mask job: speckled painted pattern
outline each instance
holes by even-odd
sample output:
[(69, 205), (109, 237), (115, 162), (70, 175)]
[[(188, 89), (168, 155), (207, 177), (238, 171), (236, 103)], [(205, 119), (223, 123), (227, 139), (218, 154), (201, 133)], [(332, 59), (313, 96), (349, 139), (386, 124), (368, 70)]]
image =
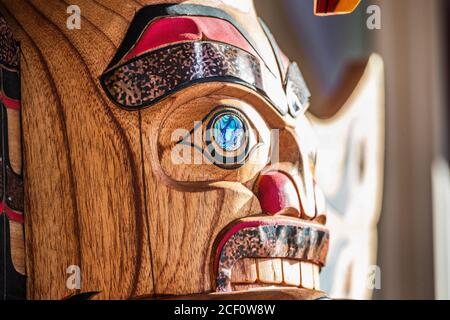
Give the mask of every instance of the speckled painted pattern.
[(10, 67), (17, 68), (19, 64), (19, 47), (12, 34), (11, 29), (7, 26), (6, 21), (4, 17), (0, 16), (0, 41), (1, 45), (0, 48), (0, 64)]
[(265, 92), (263, 77), (273, 76), (258, 58), (245, 51), (235, 47), (221, 43), (203, 41), (182, 43), (149, 52), (129, 61), (125, 64), (108, 71), (102, 76), (102, 83), (109, 96), (117, 103), (126, 108), (135, 109), (151, 105), (166, 96), (190, 85), (194, 82), (205, 81), (224, 81), (239, 82)]
[(15, 174), (8, 164), (6, 167), (6, 176), (7, 180), (6, 185), (6, 202), (9, 207), (13, 210), (23, 212), (24, 210), (24, 188), (23, 181), (22, 177)]
[(254, 227), (243, 228), (232, 235), (222, 247), (217, 265), (216, 288), (217, 292), (231, 292), (231, 274), (234, 264), (239, 260), (243, 258), (285, 258), (294, 259), (311, 262), (324, 267), (329, 244), (329, 235), (327, 231), (311, 226), (295, 226), (286, 224), (276, 224), (272, 225), (265, 225)]

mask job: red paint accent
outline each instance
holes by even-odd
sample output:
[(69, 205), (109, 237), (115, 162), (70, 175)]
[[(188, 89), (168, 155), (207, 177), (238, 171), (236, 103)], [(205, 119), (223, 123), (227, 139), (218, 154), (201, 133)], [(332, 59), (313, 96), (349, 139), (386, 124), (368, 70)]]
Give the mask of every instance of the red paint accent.
[(329, 12), (333, 12), (335, 11), (338, 4), (340, 0), (328, 0), (328, 6), (327, 11)]
[(317, 0), (316, 7), (316, 13), (321, 14), (334, 13), (337, 7), (337, 6), (341, 0)]
[(326, 228), (318, 225), (306, 222), (302, 220), (298, 219), (298, 221), (291, 219), (281, 218), (274, 220), (257, 220), (251, 221), (239, 222), (230, 228), (225, 234), (222, 238), (217, 248), (214, 264), (215, 269), (217, 269), (221, 253), (224, 246), (233, 235), (238, 232), (244, 229), (249, 228), (253, 228), (263, 226), (274, 226), (272, 225), (281, 226), (287, 226), (306, 227), (308, 226), (316, 229), (321, 231), (328, 232)]
[(6, 213), (7, 217), (11, 220), (22, 224), (24, 223), (24, 215), (21, 213), (17, 211), (11, 209), (5, 202), (1, 202), (0, 205), (0, 215), (4, 213)]
[(263, 175), (259, 178), (258, 193), (258, 198), (263, 212), (273, 215), (275, 215), (285, 208), (294, 208), (300, 213), (300, 204), (298, 194), (294, 184), (290, 178), (283, 173), (274, 171)]
[(208, 17), (172, 17), (168, 18), (162, 18), (153, 22), (149, 25), (131, 51), (125, 57), (126, 61), (148, 51), (159, 47), (186, 41), (194, 41), (209, 40), (221, 42), (229, 44), (247, 51), (256, 56), (258, 55), (242, 34), (231, 24), (227, 21), (221, 19)]
[(316, 12), (322, 14), (327, 13), (328, 5), (328, 0), (317, 0), (316, 5)]
[(0, 92), (0, 101), (8, 108), (16, 110), (20, 110), (21, 108), (21, 104), (19, 100), (15, 100), (8, 97), (2, 92)]

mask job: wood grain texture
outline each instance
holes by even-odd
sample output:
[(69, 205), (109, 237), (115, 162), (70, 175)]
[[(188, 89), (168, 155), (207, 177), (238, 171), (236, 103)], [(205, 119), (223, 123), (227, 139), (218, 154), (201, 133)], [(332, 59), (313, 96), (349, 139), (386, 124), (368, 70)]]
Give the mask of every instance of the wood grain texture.
[(26, 265), (25, 267), (26, 260), (25, 256), (24, 235), (24, 228), (23, 224), (15, 221), (10, 220), (9, 224), (10, 228), (11, 253), (12, 262), (16, 271), (23, 275), (27, 274), (26, 273)]
[(242, 259), (237, 262), (234, 267), (232, 271), (232, 275), (231, 279), (232, 283), (240, 284), (249, 283), (255, 283), (258, 278), (257, 269), (257, 265), (255, 259), (248, 258), (246, 259)]
[(293, 288), (269, 287), (261, 289), (261, 288), (248, 291), (240, 291), (229, 293), (218, 293), (184, 296), (165, 298), (158, 298), (162, 300), (206, 300), (314, 300), (327, 298), (326, 294), (320, 291), (314, 290)]
[[(130, 112), (116, 106), (106, 97), (98, 80), (116, 51), (136, 11), (146, 4), (183, 2), (185, 1), (111, 0), (76, 0), (82, 11), (82, 30), (67, 30), (66, 25), (68, 0), (1, 0), (0, 10), (7, 18), (22, 46), (22, 116), (26, 189), (26, 242), (28, 282), (28, 298), (33, 299), (59, 299), (74, 293), (66, 287), (68, 266), (80, 266), (81, 286), (79, 292), (99, 291), (98, 299), (121, 299), (147, 296), (187, 295), (214, 291), (213, 257), (217, 239), (232, 221), (261, 213), (259, 202), (252, 188), (258, 175), (268, 162), (242, 166), (238, 171), (219, 170), (215, 165), (175, 168), (171, 164), (170, 151), (173, 146), (170, 135), (175, 128), (193, 129), (189, 125), (204, 118), (217, 105), (231, 105), (248, 114), (264, 146), (260, 158), (267, 161), (270, 143), (269, 129), (280, 129), (281, 162), (270, 170), (284, 170), (298, 186), (302, 205), (301, 219), (311, 220), (324, 211), (316, 209), (314, 185), (314, 147), (309, 142), (308, 120), (303, 114), (296, 119), (281, 116), (264, 98), (253, 91), (238, 85), (218, 83), (204, 83), (190, 87), (145, 110)], [(229, 12), (252, 34), (271, 70), (279, 78), (278, 66), (269, 41), (259, 25), (251, 0), (241, 2), (250, 6), (250, 11), (228, 6), (217, 0), (192, 0), (186, 2), (216, 6)], [(280, 297), (291, 298), (312, 297), (309, 293), (298, 291), (258, 294), (254, 297), (276, 298)], [(261, 282), (283, 284), (282, 260), (278, 258), (274, 280), (264, 276), (264, 266), (260, 266)], [(299, 136), (308, 138), (300, 141)]]
[[(59, 1), (17, 1), (2, 1), (1, 9), (11, 25), (17, 38), (21, 41), (23, 54), (22, 71), (22, 90), (26, 192), (27, 204), (26, 243), (28, 255), (27, 267), (29, 271), (28, 296), (32, 299), (59, 299), (70, 293), (66, 287), (66, 268), (73, 264), (81, 267), (81, 291), (103, 291), (99, 298), (124, 298), (152, 291), (148, 229), (144, 216), (142, 171), (138, 114), (122, 111), (107, 100), (99, 86), (98, 78), (111, 58), (127, 27), (123, 17), (110, 11), (103, 19), (111, 24), (100, 29), (100, 21), (92, 21), (88, 14), (83, 18), (83, 29), (72, 33), (66, 27), (66, 2)], [(99, 10), (104, 10), (103, 6), (97, 5)], [(128, 19), (132, 18), (130, 10)]]
[[(200, 120), (215, 107), (223, 104), (224, 97), (227, 97), (226, 104), (245, 109), (248, 103), (264, 117), (264, 125), (274, 128), (280, 127), (284, 133), (281, 139), (286, 144), (291, 141), (294, 145), (282, 151), (286, 159), (290, 156), (295, 164), (295, 155), (299, 154), (297, 142), (293, 137), (295, 131), (285, 129), (286, 123), (281, 122), (273, 109), (255, 95), (246, 89), (232, 85), (217, 83), (208, 83), (191, 87), (167, 100), (141, 112), (145, 169), (146, 183), (148, 189), (147, 200), (151, 230), (151, 242), (159, 245), (152, 246), (155, 286), (156, 295), (183, 295), (213, 290), (211, 275), (215, 273), (210, 264), (213, 245), (220, 232), (231, 222), (261, 212), (259, 202), (255, 194), (244, 186), (259, 172), (245, 166), (238, 170), (229, 171), (227, 176), (216, 167), (212, 165), (202, 167), (195, 165), (187, 166), (182, 170), (170, 166), (170, 159), (164, 153), (170, 149), (166, 141), (170, 139), (170, 134), (177, 125), (171, 125), (172, 121), (176, 122), (180, 112), (185, 123), (194, 126), (194, 121)], [(258, 278), (263, 283), (282, 283), (281, 259), (277, 272), (269, 271), (270, 275), (276, 275), (276, 279), (267, 279), (262, 271), (263, 278)], [(298, 173), (297, 165), (286, 161), (282, 168), (298, 180), (304, 179)], [(200, 177), (193, 183), (187, 183), (186, 174), (190, 177)], [(206, 109), (203, 103), (197, 103), (198, 99), (209, 101)], [(313, 198), (312, 218), (315, 214), (315, 206)], [(258, 121), (256, 117), (252, 117), (252, 121)], [(262, 129), (262, 123), (257, 128)], [(201, 177), (205, 179), (203, 183)]]
[(8, 141), (9, 161), (14, 172), (19, 175), (22, 174), (22, 155), (21, 126), (20, 111), (12, 109), (6, 108), (7, 114), (8, 136)]
[[(138, 112), (126, 112), (113, 105), (104, 95), (98, 83), (98, 78), (115, 52), (134, 14), (142, 5), (162, 1), (77, 1), (83, 11), (82, 30), (69, 31), (66, 27), (68, 1), (59, 0), (49, 1), (39, 0), (4, 0), (0, 8), (10, 22), (17, 37), (22, 43), (23, 61), (22, 88), (25, 150), (26, 210), (28, 214), (26, 235), (29, 273), (28, 296), (32, 299), (58, 299), (68, 295), (66, 268), (74, 264), (81, 267), (81, 291), (102, 291), (98, 298), (124, 298), (153, 292), (150, 251), (149, 224), (155, 225), (152, 231), (153, 251), (167, 252), (169, 256), (158, 256), (154, 271), (169, 275), (159, 279), (160, 292), (181, 293), (198, 292), (210, 289), (208, 256), (215, 235), (239, 212), (238, 218), (253, 210), (242, 210), (242, 206), (251, 208), (255, 202), (241, 190), (231, 191), (224, 190), (193, 194), (193, 200), (185, 201), (183, 193), (168, 189), (158, 193), (153, 188), (165, 188), (146, 182), (152, 180), (153, 173), (142, 163), (150, 160), (146, 149), (142, 155), (141, 145), (147, 146), (147, 131), (151, 132), (145, 115), (140, 124)], [(241, 199), (233, 208), (224, 208), (222, 218), (210, 217), (219, 221), (204, 219), (205, 232), (199, 237), (194, 236), (183, 238), (184, 233), (177, 230), (174, 221), (178, 222), (182, 231), (186, 226), (195, 225), (199, 207), (219, 208), (223, 199), (229, 197), (232, 203), (234, 196)], [(174, 202), (186, 208), (186, 221), (176, 216), (179, 208), (173, 207), (174, 217), (160, 216), (150, 208), (166, 207)], [(205, 256), (193, 265), (189, 255), (200, 250)], [(186, 252), (178, 261), (166, 266), (178, 251)], [(151, 198), (155, 194), (166, 194), (158, 199)], [(211, 224), (216, 225), (215, 231), (209, 229)], [(162, 242), (167, 244), (167, 248), (160, 248)], [(145, 128), (141, 138), (141, 127)]]

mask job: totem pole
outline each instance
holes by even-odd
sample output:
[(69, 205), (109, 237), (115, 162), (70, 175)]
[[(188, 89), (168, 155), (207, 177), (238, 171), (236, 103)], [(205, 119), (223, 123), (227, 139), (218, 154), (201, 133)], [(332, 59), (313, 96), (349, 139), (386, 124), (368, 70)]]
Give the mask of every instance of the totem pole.
[[(60, 0), (0, 0), (0, 51), (2, 126), (2, 150), (1, 279), (0, 286), (3, 298), (58, 299), (95, 293), (94, 299), (320, 299), (328, 296), (320, 288), (320, 271), (325, 265), (334, 230), (340, 239), (362, 245), (349, 262), (359, 254), (373, 255), (374, 248), (370, 246), (376, 234), (376, 209), (368, 208), (371, 217), (361, 222), (364, 237), (355, 237), (351, 224), (339, 223), (339, 205), (332, 210), (331, 228), (327, 223), (327, 202), (343, 171), (337, 163), (354, 165), (337, 150), (349, 136), (351, 141), (381, 128), (376, 120), (373, 130), (361, 131), (364, 103), (377, 115), (382, 103), (382, 63), (377, 56), (372, 57), (353, 95), (332, 121), (317, 119), (308, 112), (310, 93), (298, 65), (284, 55), (266, 25), (258, 18), (251, 0), (77, 0), (75, 4), (81, 9), (81, 28), (67, 28), (67, 2)], [(352, 12), (360, 1), (316, 0), (316, 14), (322, 15)], [(377, 165), (370, 145), (382, 146), (378, 136), (359, 152), (362, 159), (369, 155), (366, 171)], [(380, 195), (379, 179), (369, 181), (366, 189)], [(23, 139), (25, 202), (22, 183), (21, 126)], [(321, 159), (321, 142), (331, 158)], [(367, 258), (363, 263), (367, 267), (372, 260)]]

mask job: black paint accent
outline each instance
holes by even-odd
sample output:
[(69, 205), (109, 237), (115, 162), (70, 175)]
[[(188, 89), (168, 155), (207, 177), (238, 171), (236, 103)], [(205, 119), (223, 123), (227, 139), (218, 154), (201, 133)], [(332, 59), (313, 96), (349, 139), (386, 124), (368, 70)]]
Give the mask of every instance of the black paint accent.
[(6, 180), (5, 164), (8, 160), (9, 159), (5, 159), (5, 156), (3, 152), (4, 148), (3, 141), (3, 137), (5, 133), (4, 128), (4, 119), (3, 114), (5, 109), (4, 105), (0, 102), (0, 202), (4, 199), (4, 195), (6, 187), (5, 188)]
[[(214, 114), (211, 118), (207, 124), (205, 137), (206, 139), (205, 143), (206, 145), (206, 152), (209, 153), (209, 159), (217, 166), (223, 168), (227, 168), (236, 169), (244, 165), (247, 158), (249, 154), (250, 148), (248, 136), (249, 130), (247, 122), (241, 114), (237, 111), (232, 108), (226, 108), (219, 111)], [(213, 130), (214, 130), (213, 126), (216, 120), (221, 116), (226, 114), (230, 114), (236, 116), (241, 121), (244, 126), (244, 130), (246, 137), (246, 144), (244, 148), (240, 154), (232, 157), (228, 157), (223, 154), (227, 151), (220, 151), (215, 149), (213, 143)]]
[[(285, 100), (277, 101), (281, 95), (286, 97), (281, 84), (278, 88), (268, 87), (266, 81), (274, 75), (258, 58), (243, 50), (233, 46), (217, 42), (199, 41), (176, 44), (146, 53), (108, 71), (100, 77), (101, 83), (109, 98), (121, 107), (130, 110), (136, 110), (151, 106), (174, 93), (196, 84), (212, 82), (228, 82), (242, 85), (258, 92), (283, 115), (289, 111)], [(274, 78), (272, 83), (277, 83), (278, 79)]]
[(197, 16), (217, 18), (227, 21), (233, 25), (245, 38), (262, 59), (262, 56), (256, 44), (248, 32), (230, 15), (224, 11), (213, 7), (201, 5), (189, 4), (160, 4), (147, 6), (138, 11), (133, 19), (123, 41), (119, 47), (117, 52), (108, 66), (107, 69), (111, 68), (118, 64), (121, 60), (133, 47), (139, 39), (147, 26), (153, 21), (158, 18), (174, 16)]
[(0, 215), (0, 286), (0, 300), (21, 300), (26, 299), (26, 277), (17, 272), (14, 268), (11, 255), (10, 238), (10, 225), (8, 217), (4, 213)]
[(102, 292), (84, 292), (86, 293), (75, 294), (63, 300), (70, 301), (86, 301), (91, 300), (96, 296)]
[[(193, 135), (195, 134), (196, 130), (203, 130), (203, 123), (210, 122), (206, 130), (210, 130), (212, 126), (212, 121), (207, 119), (215, 118), (222, 113), (228, 113), (241, 114), (232, 106), (222, 105), (216, 107), (203, 118), (200, 125), (197, 126), (190, 130), (189, 134), (182, 138), (177, 144), (188, 146), (194, 148), (201, 153), (203, 153), (213, 165), (225, 170), (235, 170), (241, 168), (245, 163), (248, 158), (260, 147), (264, 145), (264, 143), (260, 142), (253, 145), (247, 144), (245, 150), (245, 157), (241, 154), (240, 159), (236, 158), (234, 159), (234, 163), (230, 165), (228, 161), (232, 160), (226, 160), (216, 161), (216, 155), (208, 150), (205, 151), (202, 146), (199, 146), (194, 143)], [(246, 134), (248, 134), (248, 121), (243, 118), (248, 119), (245, 115), (240, 116), (241, 120), (245, 125)], [(207, 140), (205, 144), (210, 145)], [(190, 142), (186, 142), (187, 139)]]
[(2, 88), (6, 96), (12, 99), (16, 100), (20, 100), (20, 80), (19, 73), (16, 71), (12, 71), (2, 68), (0, 68), (0, 72), (2, 73), (1, 82)]
[[(310, 225), (299, 226), (280, 221), (272, 225), (265, 225), (246, 227), (237, 231), (228, 238), (221, 249), (220, 247), (219, 260), (213, 262), (217, 264), (216, 291), (221, 292), (227, 292), (231, 291), (231, 271), (236, 262), (243, 258), (287, 258), (310, 262), (321, 266), (325, 265), (329, 244), (329, 231), (323, 228)], [(219, 236), (218, 241), (222, 240)], [(230, 230), (229, 227), (224, 230)]]

